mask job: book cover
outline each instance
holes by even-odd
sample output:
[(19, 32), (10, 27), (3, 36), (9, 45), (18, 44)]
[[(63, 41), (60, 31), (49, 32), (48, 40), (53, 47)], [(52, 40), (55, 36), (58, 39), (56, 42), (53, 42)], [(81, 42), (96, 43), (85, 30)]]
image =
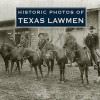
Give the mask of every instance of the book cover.
[(100, 60), (99, 40), (100, 36), (100, 0), (0, 0), (0, 59), (0, 100), (100, 100), (100, 91), (99, 87), (100, 81), (100, 70), (99, 66)]

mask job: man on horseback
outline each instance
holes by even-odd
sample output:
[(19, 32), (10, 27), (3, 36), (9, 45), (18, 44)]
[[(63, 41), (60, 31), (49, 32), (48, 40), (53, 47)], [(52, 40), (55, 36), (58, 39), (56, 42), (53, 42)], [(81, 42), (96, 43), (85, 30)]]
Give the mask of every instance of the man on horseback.
[(24, 57), (23, 59), (24, 53), (24, 49), (29, 47), (28, 46), (29, 41), (28, 40), (25, 36), (26, 35), (21, 35), (20, 42), (18, 45), (18, 49), (20, 52), (18, 56), (19, 59), (20, 57), (21, 61), (21, 65), (23, 65)]
[(39, 33), (38, 38), (39, 36), (39, 40), (38, 47), (40, 50), (41, 51), (43, 47), (47, 42), (47, 41), (44, 37), (44, 33)]
[[(43, 64), (44, 66), (48, 66), (48, 71), (47, 75), (49, 75), (49, 71), (51, 71), (53, 75), (54, 60), (55, 59), (54, 54), (52, 47), (52, 44), (50, 40), (49, 42), (49, 35), (46, 33), (41, 33), (38, 35), (39, 39), (38, 47), (41, 53), (41, 56), (43, 60)], [(50, 63), (51, 63), (51, 64), (50, 65)]]
[(28, 39), (24, 36), (26, 35), (22, 35), (20, 41), (19, 46), (24, 47), (22, 48), (27, 48), (28, 46)]
[(66, 38), (65, 43), (63, 47), (65, 48), (66, 46), (66, 54), (70, 62), (71, 67), (72, 66), (73, 58), (73, 52), (75, 49), (75, 44), (76, 40), (74, 36), (69, 33), (68, 33)]
[(95, 63), (94, 68), (96, 67), (97, 61), (96, 49), (98, 48), (99, 40), (97, 33), (94, 33), (94, 29), (95, 29), (92, 25), (90, 28), (90, 33), (88, 33), (88, 35), (85, 39), (85, 43), (88, 48), (89, 48), (93, 62)]
[(16, 43), (13, 36), (11, 34), (8, 42), (8, 43), (12, 44), (10, 45), (16, 46)]

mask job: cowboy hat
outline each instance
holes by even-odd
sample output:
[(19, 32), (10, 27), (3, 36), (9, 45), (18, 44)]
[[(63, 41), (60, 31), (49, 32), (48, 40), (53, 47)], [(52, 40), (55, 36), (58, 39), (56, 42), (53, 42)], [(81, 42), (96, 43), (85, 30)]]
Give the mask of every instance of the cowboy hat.
[(94, 26), (90, 26), (89, 30), (90, 29), (91, 30), (95, 29)]
[(44, 35), (44, 33), (40, 33), (39, 32), (38, 37), (41, 35), (45, 36)]

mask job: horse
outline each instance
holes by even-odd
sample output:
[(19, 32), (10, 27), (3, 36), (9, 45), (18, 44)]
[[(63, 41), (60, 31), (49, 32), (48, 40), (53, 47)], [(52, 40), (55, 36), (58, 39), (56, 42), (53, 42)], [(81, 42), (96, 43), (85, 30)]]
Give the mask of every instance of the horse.
[(65, 42), (63, 47), (66, 47), (66, 54), (68, 59), (70, 63), (70, 68), (72, 65), (72, 63), (74, 59), (73, 60), (74, 55), (73, 51), (75, 47), (76, 38), (72, 35), (69, 33), (68, 34), (66, 38), (65, 36)]
[[(43, 56), (44, 65), (43, 63), (43, 65), (48, 67), (48, 71), (47, 76), (49, 76), (49, 75), (50, 70), (53, 76), (54, 63), (55, 55), (54, 57), (54, 52), (50, 51), (52, 50), (52, 43), (51, 42), (53, 41), (47, 41), (43, 39), (42, 41), (38, 43), (38, 47), (41, 52)], [(49, 47), (47, 49), (45, 48), (46, 46), (47, 44)]]
[(84, 72), (85, 70), (85, 75), (87, 82), (87, 84), (89, 84), (88, 77), (88, 68), (90, 65), (91, 59), (91, 55), (88, 49), (88, 48), (80, 46), (76, 43), (75, 44), (75, 50), (74, 48), (73, 52), (75, 55), (73, 59), (74, 59), (74, 63), (76, 61), (79, 67), (79, 68), (81, 75), (81, 81), (83, 85), (84, 81), (83, 78)]
[(38, 50), (34, 50), (31, 48), (24, 48), (23, 53), (23, 59), (26, 60), (27, 58), (31, 66), (31, 72), (33, 67), (34, 67), (37, 78), (38, 81), (38, 76), (37, 67), (37, 65), (39, 69), (42, 77), (43, 77), (43, 75), (41, 65), (43, 65), (43, 62), (42, 55)]
[[(0, 54), (2, 57), (4, 61), (5, 64), (5, 72), (7, 72), (8, 71), (9, 74), (9, 70), (8, 67), (9, 67), (9, 60), (11, 59), (7, 57), (6, 56), (9, 54), (3, 50), (2, 45), (0, 49)], [(3, 45), (3, 44), (2, 44)]]
[(66, 51), (65, 48), (60, 48), (62, 49), (55, 49), (56, 53), (57, 53), (56, 58), (56, 60), (60, 70), (60, 77), (59, 82), (65, 82), (65, 66), (68, 62), (68, 59), (66, 55)]
[(17, 67), (19, 71), (19, 75), (20, 73), (20, 66), (19, 62), (21, 61), (21, 65), (22, 67), (22, 63), (23, 59), (21, 53), (22, 50), (8, 43), (3, 43), (3, 45), (2, 45), (0, 50), (1, 52), (2, 57), (3, 57), (5, 64), (6, 70), (7, 72), (9, 65), (8, 67), (9, 61), (10, 59), (11, 63), (11, 74), (12, 72), (12, 71), (14, 63), (15, 61), (17, 63)]
[[(60, 49), (56, 46), (52, 44), (50, 46), (50, 43), (49, 43), (45, 44), (45, 45), (42, 50), (43, 54), (46, 54), (48, 52), (52, 52), (52, 53), (54, 57), (53, 60), (55, 58), (59, 67), (60, 71), (60, 77), (59, 82), (64, 82), (65, 80), (65, 64), (68, 63), (68, 60), (66, 56), (66, 52), (65, 48), (62, 48)], [(50, 67), (48, 64), (48, 74), (50, 70)], [(49, 57), (50, 57), (50, 56), (49, 55)]]

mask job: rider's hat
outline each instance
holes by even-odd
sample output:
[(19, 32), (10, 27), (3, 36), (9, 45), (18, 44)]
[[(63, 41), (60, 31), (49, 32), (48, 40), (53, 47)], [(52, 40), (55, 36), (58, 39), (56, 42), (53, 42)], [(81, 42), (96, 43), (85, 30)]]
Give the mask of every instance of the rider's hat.
[(38, 36), (39, 38), (41, 34), (42, 35), (44, 36), (44, 33), (40, 33), (39, 32)]
[(94, 26), (89, 26), (91, 27), (88, 29), (93, 30), (95, 29)]

